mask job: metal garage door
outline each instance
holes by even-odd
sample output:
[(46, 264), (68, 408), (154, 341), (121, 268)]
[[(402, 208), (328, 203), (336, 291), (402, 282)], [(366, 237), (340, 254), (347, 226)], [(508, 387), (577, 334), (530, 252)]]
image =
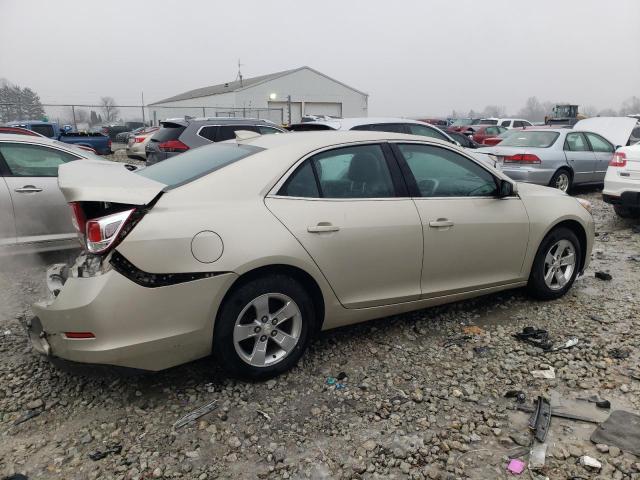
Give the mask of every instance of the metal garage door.
[[(302, 106), (300, 102), (291, 102), (291, 122), (296, 123), (300, 122), (302, 117)], [(288, 113), (288, 102), (278, 102), (268, 101), (268, 108), (277, 108), (283, 110), (283, 122), (288, 123), (289, 116)]]
[(342, 117), (342, 103), (322, 102), (305, 102), (305, 115), (324, 115), (336, 117)]

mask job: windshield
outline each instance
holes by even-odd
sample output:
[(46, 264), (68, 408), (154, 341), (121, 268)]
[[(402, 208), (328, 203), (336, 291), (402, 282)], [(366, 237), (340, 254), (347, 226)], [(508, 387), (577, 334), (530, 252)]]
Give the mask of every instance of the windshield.
[(233, 143), (220, 143), (197, 148), (175, 156), (145, 168), (136, 171), (137, 174), (164, 184), (174, 188), (187, 183), (237, 161), (264, 150), (263, 148), (249, 145), (244, 145)]
[(521, 130), (505, 130), (507, 131), (503, 132), (496, 137), (500, 138), (505, 139), (510, 137), (519, 133), (521, 133)]
[(507, 138), (500, 143), (500, 146), (529, 147), (546, 148), (551, 146), (559, 136), (559, 132), (547, 131), (527, 131), (518, 131), (518, 133)]
[(457, 119), (450, 125), (453, 126), (462, 126), (471, 125), (472, 123), (472, 119), (470, 118), (460, 118), (462, 119)]

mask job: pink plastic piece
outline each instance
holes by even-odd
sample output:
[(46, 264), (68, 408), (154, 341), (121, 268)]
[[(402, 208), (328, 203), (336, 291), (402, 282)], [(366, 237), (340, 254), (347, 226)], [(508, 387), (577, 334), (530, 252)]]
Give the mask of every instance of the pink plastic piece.
[(526, 465), (523, 461), (516, 459), (511, 459), (508, 464), (507, 466), (507, 470), (513, 474), (519, 475), (520, 474), (525, 470)]

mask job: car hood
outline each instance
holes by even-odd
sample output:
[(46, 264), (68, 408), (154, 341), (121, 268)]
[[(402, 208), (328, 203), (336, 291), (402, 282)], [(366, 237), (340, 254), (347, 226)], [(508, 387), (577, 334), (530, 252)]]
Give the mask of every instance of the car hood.
[(574, 130), (581, 130), (593, 132), (599, 134), (611, 142), (615, 146), (626, 146), (629, 140), (632, 131), (638, 122), (637, 119), (625, 117), (594, 117), (578, 121), (574, 126)]
[(82, 160), (67, 163), (60, 165), (58, 171), (58, 184), (67, 202), (82, 201), (91, 201), (108, 202), (138, 205), (145, 205), (151, 202), (167, 185), (147, 178), (132, 172), (122, 163), (99, 160)]
[(546, 196), (567, 196), (567, 194), (558, 189), (547, 186), (545, 186), (529, 183), (517, 182), (517, 190), (519, 195), (523, 197)]

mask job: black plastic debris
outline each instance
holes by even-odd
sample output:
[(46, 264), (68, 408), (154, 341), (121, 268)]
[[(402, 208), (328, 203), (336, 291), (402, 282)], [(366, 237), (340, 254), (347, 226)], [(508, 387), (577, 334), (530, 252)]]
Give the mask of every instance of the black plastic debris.
[(106, 457), (111, 454), (119, 454), (122, 450), (122, 445), (117, 444), (109, 447), (102, 451), (96, 451), (92, 453), (88, 454), (89, 458), (94, 461), (100, 460)]
[(549, 338), (548, 332), (543, 329), (538, 329), (534, 327), (530, 326), (523, 328), (522, 332), (514, 334), (514, 337), (521, 341), (528, 343), (536, 347), (540, 348), (544, 351), (548, 351), (552, 349), (553, 343)]
[(612, 280), (612, 276), (608, 273), (600, 271), (596, 271), (598, 272), (595, 272), (595, 278), (597, 278), (604, 281), (608, 281)]
[(510, 390), (505, 393), (504, 397), (507, 398), (515, 398), (516, 402), (521, 404), (525, 402), (526, 400), (526, 395), (523, 391), (519, 390)]
[(591, 441), (597, 444), (599, 443), (617, 447), (624, 451), (631, 453), (635, 455), (640, 455), (640, 416), (632, 413), (620, 410), (613, 411), (607, 420), (598, 426), (590, 438)]
[(341, 381), (347, 378), (347, 374), (344, 372), (339, 372), (336, 377), (337, 380)]
[(2, 480), (28, 480), (28, 478), (26, 475), (20, 474), (14, 474), (3, 478)]
[(538, 396), (537, 403), (532, 415), (529, 420), (529, 428), (533, 430), (535, 439), (543, 443), (545, 439), (550, 426), (551, 418), (551, 407), (549, 401), (542, 396)]
[(18, 425), (27, 421), (39, 415), (40, 415), (41, 411), (37, 410), (29, 410), (23, 415), (14, 421), (14, 426)]
[(628, 358), (630, 354), (629, 350), (625, 349), (617, 348), (613, 348), (608, 351), (608, 356), (611, 358), (621, 360)]
[(610, 409), (611, 405), (610, 401), (604, 399), (600, 399), (597, 395), (593, 395), (587, 398), (576, 398), (579, 400), (588, 401), (586, 402), (594, 403), (598, 408), (605, 409)]

